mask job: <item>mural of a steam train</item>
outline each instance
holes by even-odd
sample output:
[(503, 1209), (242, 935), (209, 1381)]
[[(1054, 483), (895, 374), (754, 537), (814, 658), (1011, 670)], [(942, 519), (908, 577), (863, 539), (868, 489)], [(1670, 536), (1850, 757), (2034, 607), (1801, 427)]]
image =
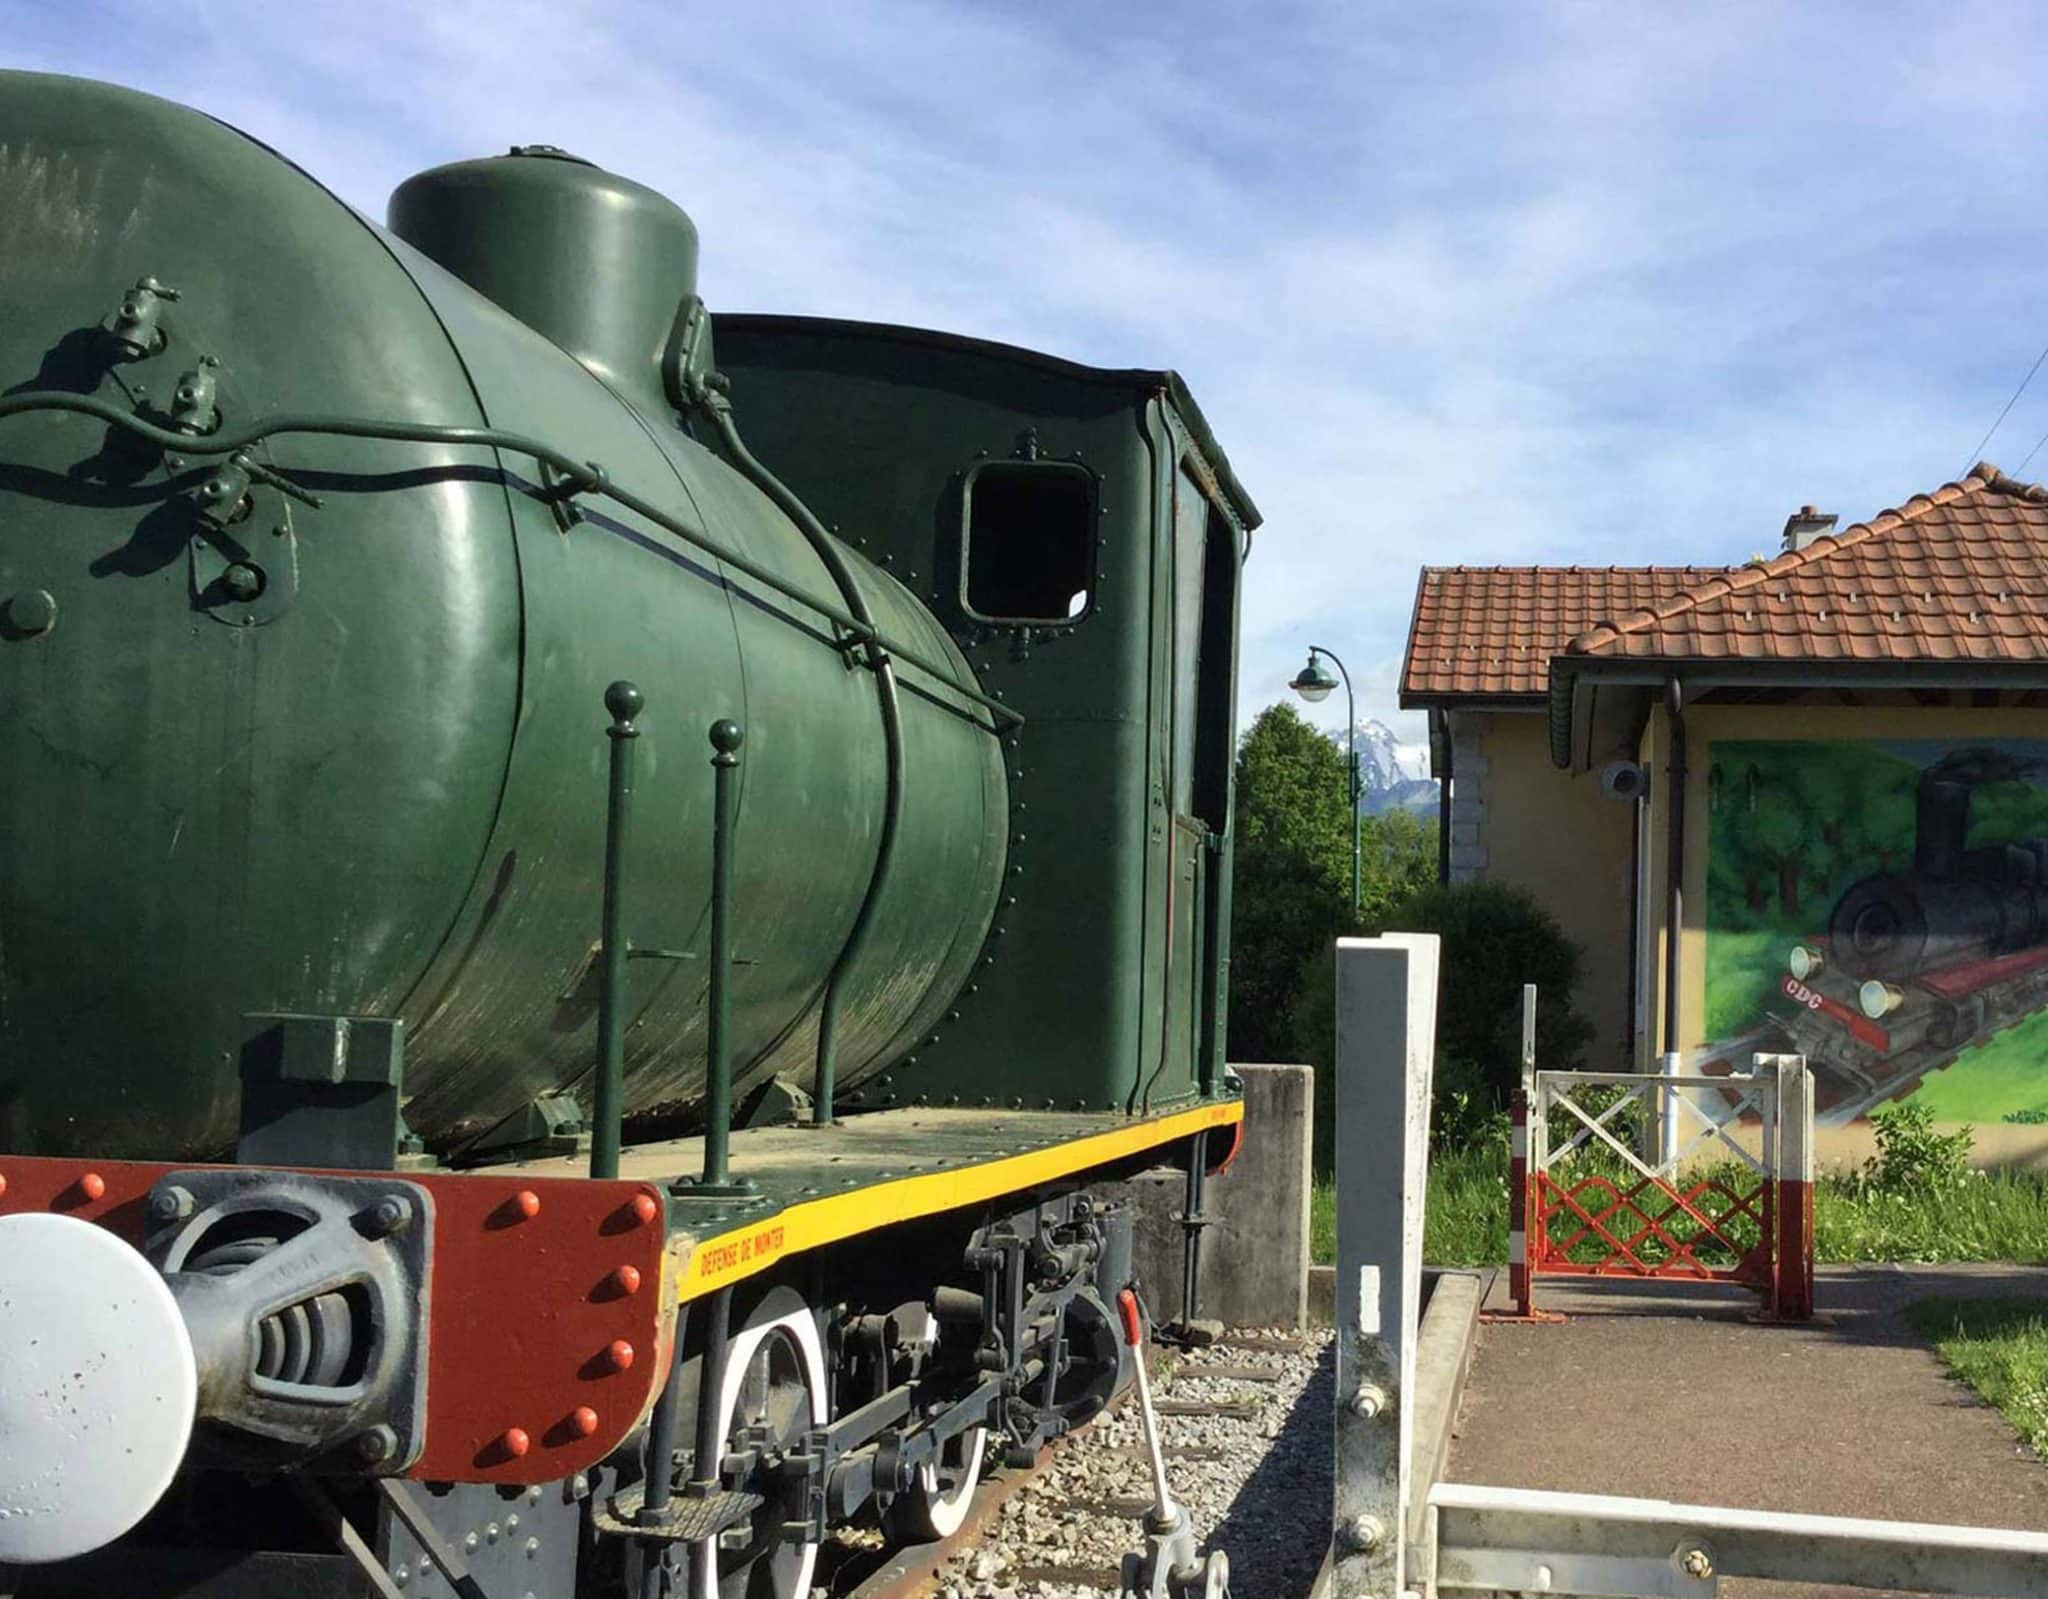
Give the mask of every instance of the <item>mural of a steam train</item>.
[(2009, 1027), (2048, 1003), (2048, 837), (1969, 846), (1971, 798), (1979, 785), (2023, 776), (2023, 764), (1993, 748), (1959, 748), (1922, 771), (1916, 790), (1914, 854), (1908, 870), (1867, 875), (1844, 891), (1830, 914), (1826, 936), (1793, 946), (1780, 982), (1776, 1019), (1816, 1072), (1827, 1120), (1847, 1120), (1886, 1099), (1898, 1096), (1968, 1047)]

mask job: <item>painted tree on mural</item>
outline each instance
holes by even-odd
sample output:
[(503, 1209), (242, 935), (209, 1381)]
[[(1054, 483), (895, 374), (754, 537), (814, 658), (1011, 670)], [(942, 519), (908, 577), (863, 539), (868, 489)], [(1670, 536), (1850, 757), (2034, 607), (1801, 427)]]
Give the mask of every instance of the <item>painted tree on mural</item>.
[(1814, 932), (1843, 888), (1863, 875), (1900, 869), (1911, 857), (1917, 765), (1874, 744), (1757, 743), (1717, 744), (1710, 773), (1709, 888), (1713, 927), (1800, 933)]
[(1858, 857), (1868, 860), (1863, 870), (1883, 872), (1901, 871), (1911, 863), (1914, 849), (1916, 804), (1914, 785), (1896, 782), (1856, 794), (1852, 807)]
[(1819, 819), (1800, 781), (1792, 780), (1766, 785), (1753, 810), (1746, 813), (1748, 825), (1739, 829), (1736, 836), (1747, 844), (1751, 857), (1770, 872), (1775, 884), (1776, 908), (1779, 918), (1794, 922), (1801, 914), (1800, 889), (1807, 873), (1825, 869), (1826, 847), (1819, 831)]

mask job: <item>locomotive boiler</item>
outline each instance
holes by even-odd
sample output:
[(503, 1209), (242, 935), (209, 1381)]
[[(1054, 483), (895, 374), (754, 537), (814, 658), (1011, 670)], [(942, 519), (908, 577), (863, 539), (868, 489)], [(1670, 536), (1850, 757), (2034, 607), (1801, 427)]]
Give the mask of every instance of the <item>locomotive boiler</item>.
[(232, 1593), (284, 1583), (313, 1594), (799, 1596), (831, 1529), (866, 1519), (905, 1539), (957, 1527), (986, 1459), (1019, 1462), (1096, 1411), (1125, 1373), (1109, 1301), (1130, 1279), (1129, 1220), (1101, 1185), (1162, 1161), (1185, 1168), (1188, 1317), (1194, 1314), (1204, 1177), (1229, 1159), (1243, 1114), (1223, 1054), (1239, 573), (1258, 515), (1177, 374), (1101, 369), (946, 333), (790, 317), (712, 317), (696, 292), (697, 230), (664, 195), (545, 144), (435, 168), (400, 185), (380, 229), (260, 143), (198, 113), (95, 82), (3, 73), (0, 82), (0, 1381), (0, 1568), (23, 1596)]
[[(314, 430), (264, 437), (236, 458), (161, 449), (112, 427), (81, 466), (91, 419), (47, 411), (10, 423), (4, 556), (13, 651), (0, 681), (0, 722), (11, 731), (0, 855), (0, 1147), (200, 1158), (234, 1143), (244, 1017), (275, 1013), (394, 1016), (405, 1023), (407, 1120), (430, 1146), (454, 1146), (585, 1077), (603, 804), (586, 800), (604, 753), (590, 726), (607, 682), (632, 674), (652, 696), (639, 759), (639, 943), (680, 957), (635, 963), (626, 1078), (629, 1111), (690, 1105), (702, 1092), (710, 770), (696, 748), (718, 715), (750, 729), (738, 810), (737, 893), (751, 913), (732, 1003), (737, 1053), (760, 1073), (807, 1068), (831, 972), (841, 1079), (854, 1087), (949, 1007), (991, 923), (1009, 830), (999, 731), (953, 638), (900, 582), (843, 544), (810, 537), (764, 491), (664, 417), (709, 352), (691, 221), (664, 197), (555, 151), (533, 148), (425, 173), (399, 188), (383, 234), (254, 142), (117, 91), (15, 79), (8, 86), (8, 303), (0, 356), (16, 385), (95, 397), (198, 443), (288, 413), (432, 425), (422, 444)], [(573, 478), (453, 437), (483, 427), (543, 440), (573, 463), (591, 462), (726, 555), (574, 494)], [(895, 643), (892, 684), (860, 668), (833, 609)], [(740, 562), (829, 608), (806, 606), (740, 572)]]
[(1916, 789), (1914, 857), (1909, 870), (1869, 875), (1846, 888), (1832, 909), (1826, 940), (1794, 947), (1781, 988), (1794, 1007), (1784, 1018), (1793, 1042), (1821, 1072), (1838, 1120), (1906, 1088), (1977, 1040), (2005, 1028), (2048, 1001), (2048, 838), (1971, 846), (1968, 841), (1972, 796), (1979, 785), (2024, 776), (2026, 764), (1989, 747), (1959, 749), (1922, 771)]

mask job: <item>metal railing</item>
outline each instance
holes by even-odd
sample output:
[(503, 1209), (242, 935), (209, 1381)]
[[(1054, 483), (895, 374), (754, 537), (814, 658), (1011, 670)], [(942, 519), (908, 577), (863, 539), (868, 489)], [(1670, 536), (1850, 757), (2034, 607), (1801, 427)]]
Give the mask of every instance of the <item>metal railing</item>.
[[(1524, 1076), (1511, 1116), (1510, 1290), (1519, 1320), (1549, 1319), (1534, 1304), (1538, 1276), (1625, 1277), (1736, 1283), (1760, 1293), (1768, 1320), (1807, 1320), (1812, 1315), (1812, 1083), (1803, 1056), (1759, 1054), (1744, 1074), (1616, 1073), (1539, 1070), (1534, 1065), (1534, 986), (1524, 991)], [(1735, 1132), (1754, 1128), (1755, 1149)]]

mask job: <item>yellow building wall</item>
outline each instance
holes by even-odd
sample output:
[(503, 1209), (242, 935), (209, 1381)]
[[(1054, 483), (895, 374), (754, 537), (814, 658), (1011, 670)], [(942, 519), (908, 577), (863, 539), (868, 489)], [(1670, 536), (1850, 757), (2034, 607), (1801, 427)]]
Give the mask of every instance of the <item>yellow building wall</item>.
[[(1713, 743), (1726, 740), (1764, 741), (2048, 739), (2048, 710), (1901, 705), (1860, 707), (1801, 705), (1748, 706), (1700, 704), (1685, 710), (1688, 753), (1679, 973), (1678, 1040), (1687, 1054), (1710, 1042), (1704, 1031), (1707, 943), (1709, 780)], [(1645, 726), (1640, 755), (1653, 769), (1651, 796), (1644, 810), (1649, 923), (1642, 939), (1645, 1022), (1634, 1053), (1636, 1070), (1654, 1070), (1663, 1044), (1661, 1027), (1665, 932), (1666, 834), (1670, 796), (1668, 715), (1660, 703)], [(2009, 1126), (1979, 1128), (1979, 1159), (2036, 1166), (2048, 1161), (2048, 1127)], [(1871, 1147), (1867, 1125), (1818, 1129), (1820, 1158), (1840, 1166), (1861, 1158)]]
[[(1551, 764), (1547, 716), (1540, 711), (1469, 713), (1457, 717), (1453, 732), (1468, 734), (1465, 747), (1482, 750), (1486, 766), (1476, 785), (1484, 799), (1477, 829), (1486, 862), (1470, 874), (1524, 888), (1552, 913), (1583, 955), (1577, 1005), (1595, 1029), (1584, 1063), (1588, 1068), (1612, 1070), (1624, 1065), (1632, 982), (1629, 964), (1632, 806), (1602, 795), (1597, 774), (1566, 774)], [(1467, 773), (1457, 779), (1467, 789), (1473, 786)]]

